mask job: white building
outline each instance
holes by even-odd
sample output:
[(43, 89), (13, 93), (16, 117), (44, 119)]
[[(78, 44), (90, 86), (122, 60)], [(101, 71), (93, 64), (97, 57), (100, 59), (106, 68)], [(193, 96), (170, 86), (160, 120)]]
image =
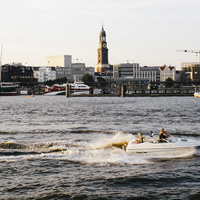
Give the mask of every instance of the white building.
[(71, 55), (60, 55), (58, 56), (51, 56), (47, 57), (47, 67), (71, 67), (72, 57)]
[(44, 82), (49, 80), (53, 80), (56, 79), (56, 72), (55, 67), (33, 67), (34, 73), (34, 78), (37, 78), (38, 80), (38, 82)]
[(44, 82), (50, 80), (54, 80), (58, 78), (61, 78), (66, 77), (69, 82), (73, 82), (75, 80), (82, 80), (82, 77), (86, 72), (94, 77), (95, 73), (95, 69), (94, 67), (90, 67), (86, 68), (85, 65), (85, 63), (74, 63), (70, 65), (72, 66), (70, 67), (33, 67), (34, 74), (34, 78), (38, 79), (39, 82)]
[(174, 81), (176, 81), (176, 68), (173, 66), (169, 66), (163, 65), (165, 66), (160, 67), (160, 82), (165, 82), (167, 78), (170, 78)]
[(46, 72), (48, 80), (52, 80), (56, 79), (56, 71), (54, 67), (47, 67), (46, 70)]

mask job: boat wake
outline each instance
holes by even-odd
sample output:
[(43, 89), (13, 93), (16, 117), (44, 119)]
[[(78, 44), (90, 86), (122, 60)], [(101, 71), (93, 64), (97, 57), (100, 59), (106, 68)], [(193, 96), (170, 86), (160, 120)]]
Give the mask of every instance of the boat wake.
[(84, 164), (103, 166), (112, 165), (126, 165), (143, 164), (150, 163), (154, 162), (154, 159), (166, 159), (184, 157), (192, 156), (195, 152), (195, 149), (192, 148), (188, 150), (182, 149), (173, 153), (169, 155), (162, 152), (159, 154), (154, 154), (153, 152), (147, 155), (138, 153), (134, 154), (130, 154), (123, 150), (123, 145), (136, 138), (131, 134), (119, 132), (114, 135), (102, 134), (98, 138), (94, 137), (93, 141), (89, 140), (74, 140), (72, 143), (67, 140), (61, 140), (63, 141), (37, 143), (23, 144), (15, 142), (6, 142), (0, 143), (0, 162), (18, 162), (22, 160), (37, 159), (54, 159), (67, 160), (71, 162), (76, 162)]

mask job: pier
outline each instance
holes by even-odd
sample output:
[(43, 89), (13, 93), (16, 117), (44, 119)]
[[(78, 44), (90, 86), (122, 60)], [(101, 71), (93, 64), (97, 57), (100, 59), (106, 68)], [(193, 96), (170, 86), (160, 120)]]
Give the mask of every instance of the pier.
[[(193, 86), (188, 86), (168, 88), (161, 87), (146, 89), (148, 88), (131, 88), (126, 85), (119, 85), (115, 87), (108, 87), (104, 88), (104, 92), (99, 94), (95, 94), (93, 91), (94, 88), (90, 88), (88, 94), (79, 94), (73, 95), (73, 93), (71, 93), (71, 89), (69, 85), (66, 85), (66, 97), (100, 97), (104, 96), (107, 97), (111, 96), (120, 97), (141, 97), (146, 96), (155, 97), (164, 96), (162, 97), (173, 96), (193, 96), (197, 87)], [(34, 94), (35, 95), (43, 95), (44, 93), (44, 87), (38, 86), (33, 87), (35, 88), (26, 88), (26, 90), (23, 88), (18, 88), (16, 92), (20, 95)]]
[[(91, 94), (85, 95), (87, 94), (75, 95), (74, 97), (103, 97), (101, 96), (110, 97), (149, 97), (161, 97), (180, 96), (194, 96), (195, 88), (196, 87), (192, 87), (174, 88), (160, 88), (156, 90), (142, 89), (138, 89), (126, 91), (126, 86), (121, 85), (123, 86), (119, 86), (118, 91), (117, 91), (114, 93), (96, 94)], [(73, 95), (71, 96), (73, 97)]]

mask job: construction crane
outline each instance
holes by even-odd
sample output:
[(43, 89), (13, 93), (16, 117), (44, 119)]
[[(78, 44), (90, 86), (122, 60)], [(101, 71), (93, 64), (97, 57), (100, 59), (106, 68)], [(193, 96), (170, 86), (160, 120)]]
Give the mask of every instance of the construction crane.
[(190, 50), (180, 49), (175, 51), (180, 52), (184, 52), (191, 53), (195, 53), (197, 57), (199, 54), (199, 60), (200, 58), (200, 50)]

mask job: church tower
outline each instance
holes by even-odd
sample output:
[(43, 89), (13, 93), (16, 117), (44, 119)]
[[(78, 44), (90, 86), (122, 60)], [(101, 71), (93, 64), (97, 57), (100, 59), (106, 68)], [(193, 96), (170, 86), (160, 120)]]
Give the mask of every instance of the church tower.
[(98, 56), (97, 71), (98, 72), (102, 72), (104, 68), (109, 68), (110, 65), (108, 63), (108, 51), (106, 39), (106, 33), (103, 27), (103, 26), (102, 24), (102, 29), (99, 35), (99, 41)]

